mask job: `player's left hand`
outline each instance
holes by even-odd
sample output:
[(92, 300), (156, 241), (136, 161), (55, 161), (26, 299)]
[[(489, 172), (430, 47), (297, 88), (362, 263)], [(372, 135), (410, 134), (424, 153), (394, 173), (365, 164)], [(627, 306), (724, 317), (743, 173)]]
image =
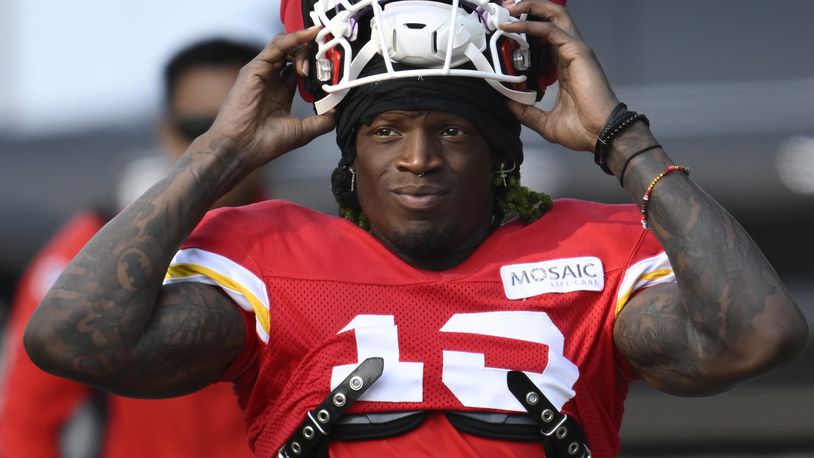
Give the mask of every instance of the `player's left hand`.
[(222, 105), (214, 124), (206, 134), (212, 142), (225, 145), (230, 154), (240, 155), (251, 172), (259, 167), (333, 129), (335, 122), (335, 112), (311, 116), (301, 119), (291, 113), (292, 100), (296, 90), (297, 71), (303, 71), (302, 60), (305, 55), (305, 43), (314, 39), (319, 31), (318, 26), (286, 34), (279, 34), (250, 62), (242, 68), (235, 83)]
[(509, 0), (504, 4), (513, 16), (517, 17), (526, 12), (530, 20), (508, 23), (501, 26), (505, 32), (525, 33), (550, 43), (556, 61), (559, 81), (559, 92), (553, 108), (549, 111), (512, 101), (508, 102), (510, 109), (524, 125), (534, 130), (548, 140), (574, 150), (593, 151), (598, 137), (611, 112), (618, 102), (592, 49), (582, 40), (574, 23), (564, 7), (546, 0), (524, 0), (518, 3), (513, 0)]

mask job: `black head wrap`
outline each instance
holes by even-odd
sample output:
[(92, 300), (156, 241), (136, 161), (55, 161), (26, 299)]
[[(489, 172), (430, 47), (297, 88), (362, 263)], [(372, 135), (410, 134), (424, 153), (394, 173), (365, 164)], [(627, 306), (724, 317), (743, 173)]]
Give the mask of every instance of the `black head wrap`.
[[(337, 124), (337, 143), (345, 160), (350, 160), (355, 157), (355, 144), (356, 128), (363, 124), (370, 124), (377, 115), (389, 111), (440, 111), (452, 113), (466, 118), (473, 123), (486, 140), (495, 155), (513, 161), (518, 167), (523, 161), (522, 143), (520, 139), (521, 125), (506, 105), (506, 98), (480, 78), (439, 76), (438, 77), (404, 78), (368, 84), (355, 88), (346, 96), (339, 108)], [(362, 75), (381, 73), (385, 71), (383, 61), (379, 58), (367, 66)]]

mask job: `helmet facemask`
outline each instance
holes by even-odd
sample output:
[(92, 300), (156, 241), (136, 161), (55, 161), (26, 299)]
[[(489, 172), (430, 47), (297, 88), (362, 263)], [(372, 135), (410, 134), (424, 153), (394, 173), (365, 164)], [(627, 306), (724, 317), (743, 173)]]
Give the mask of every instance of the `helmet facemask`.
[[(429, 0), (361, 0), (355, 3), (345, 0), (303, 0), (305, 25), (317, 24), (324, 27), (311, 44), (310, 63), (312, 70), (306, 87), (315, 97), (315, 110), (321, 114), (338, 105), (351, 89), (360, 85), (401, 78), (421, 78), (427, 76), (453, 76), (481, 78), (505, 97), (531, 106), (543, 96), (538, 88), (536, 76), (539, 72), (539, 57), (534, 55), (525, 34), (505, 33), (498, 27), (504, 23), (516, 21), (502, 5), (486, 0), (453, 0), (449, 3)], [(367, 65), (376, 55), (381, 56), (386, 70), (380, 73), (360, 76)]]

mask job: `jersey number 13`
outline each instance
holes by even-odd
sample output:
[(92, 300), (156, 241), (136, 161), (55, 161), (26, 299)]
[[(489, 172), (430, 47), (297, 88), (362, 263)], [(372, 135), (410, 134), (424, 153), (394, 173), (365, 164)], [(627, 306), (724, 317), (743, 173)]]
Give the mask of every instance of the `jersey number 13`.
[[(576, 394), (572, 388), (579, 376), (578, 368), (563, 355), (564, 336), (544, 311), (500, 311), (492, 312), (454, 314), (438, 331), (445, 333), (464, 333), (513, 339), (547, 346), (548, 361), (542, 373), (524, 371), (558, 410)], [(362, 360), (375, 356), (384, 358), (384, 371), (381, 377), (359, 400), (381, 402), (423, 402), (423, 362), (403, 362), (399, 360), (398, 330), (393, 315), (358, 315), (338, 333), (355, 330), (358, 358), (357, 364), (334, 366), (330, 389), (335, 388)], [(522, 412), (523, 408), (508, 390), (506, 383), (507, 368), (486, 367), (484, 353), (443, 350), (442, 382), (464, 406)]]

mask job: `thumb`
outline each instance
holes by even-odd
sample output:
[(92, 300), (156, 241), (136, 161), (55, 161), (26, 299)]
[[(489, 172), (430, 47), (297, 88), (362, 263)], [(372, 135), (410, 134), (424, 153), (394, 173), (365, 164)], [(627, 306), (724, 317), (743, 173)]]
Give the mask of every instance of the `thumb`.
[(311, 116), (302, 120), (304, 134), (310, 140), (331, 131), (334, 127), (336, 122), (336, 111), (332, 109), (324, 114)]
[(522, 124), (542, 134), (543, 129), (549, 118), (549, 114), (533, 105), (528, 105), (517, 102), (513, 100), (507, 100), (507, 105), (509, 109)]

